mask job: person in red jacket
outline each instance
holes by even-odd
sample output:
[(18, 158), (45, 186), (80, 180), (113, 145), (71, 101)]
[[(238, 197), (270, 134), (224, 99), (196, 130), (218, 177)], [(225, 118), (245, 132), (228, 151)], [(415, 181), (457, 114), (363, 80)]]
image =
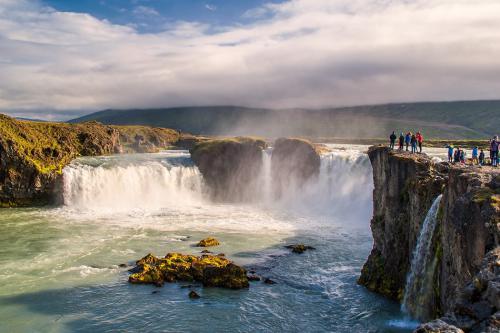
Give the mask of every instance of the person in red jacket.
[(423, 139), (423, 135), (419, 132), (417, 132), (416, 137), (418, 144), (419, 148), (419, 152), (422, 153), (422, 147)]

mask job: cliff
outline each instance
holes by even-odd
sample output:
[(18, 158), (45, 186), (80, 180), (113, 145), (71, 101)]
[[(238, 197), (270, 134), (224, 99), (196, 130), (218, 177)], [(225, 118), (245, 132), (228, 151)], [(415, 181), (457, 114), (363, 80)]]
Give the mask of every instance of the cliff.
[(244, 201), (251, 200), (256, 191), (258, 185), (257, 181), (262, 168), (262, 150), (266, 148), (266, 142), (258, 138), (242, 137), (206, 141), (196, 144), (190, 151), (193, 161), (197, 165), (212, 193), (212, 197), (217, 200), (228, 201)]
[(0, 206), (5, 207), (40, 205), (55, 203), (59, 198), (62, 169), (74, 159), (79, 156), (95, 156), (126, 152), (135, 152), (152, 151), (170, 146), (178, 140), (179, 134), (174, 130), (132, 126), (108, 126), (95, 122), (76, 124), (45, 122), (37, 122), (18, 120), (0, 114)]
[[(433, 202), (439, 194), (443, 194), (438, 213), (436, 229), (431, 236), (429, 273), (429, 296), (413, 305), (413, 315), (422, 319), (430, 319), (454, 311), (464, 298), (466, 287), (480, 271), (487, 254), (499, 247), (500, 233), (499, 203), (500, 199), (500, 172), (489, 168), (467, 167), (451, 165), (447, 163), (437, 163), (425, 155), (416, 155), (394, 152), (384, 147), (371, 147), (368, 153), (374, 170), (374, 213), (371, 225), (374, 241), (373, 249), (363, 268), (358, 282), (371, 290), (397, 300), (402, 300), (413, 253), (423, 222)], [(486, 300), (487, 308), (484, 312), (489, 316), (498, 311), (497, 305)]]

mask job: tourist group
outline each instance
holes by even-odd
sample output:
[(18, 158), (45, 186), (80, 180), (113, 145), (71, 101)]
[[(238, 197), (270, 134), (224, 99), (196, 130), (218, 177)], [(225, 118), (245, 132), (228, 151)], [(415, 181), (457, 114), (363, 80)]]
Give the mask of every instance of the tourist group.
[[(418, 152), (421, 153), (422, 151), (423, 136), (419, 131), (415, 134), (408, 132), (405, 136), (402, 132), (399, 137), (399, 150), (402, 151), (404, 150), (409, 151), (409, 147), (411, 147), (411, 153), (416, 153), (418, 148)], [(458, 163), (467, 164), (467, 152), (459, 147), (455, 147), (450, 144), (445, 146), (448, 150), (448, 162), (453, 163)], [(489, 150), (490, 154), (489, 159), (489, 164), (494, 167), (498, 167), (500, 163), (500, 158), (499, 154), (500, 142), (498, 136), (494, 136), (489, 143)], [(478, 165), (480, 166), (487, 165), (487, 162), (484, 149), (480, 149), (476, 146), (472, 148), (472, 158), (469, 160), (472, 165)], [(397, 138), (394, 130), (389, 138), (390, 140), (390, 148), (394, 150)]]

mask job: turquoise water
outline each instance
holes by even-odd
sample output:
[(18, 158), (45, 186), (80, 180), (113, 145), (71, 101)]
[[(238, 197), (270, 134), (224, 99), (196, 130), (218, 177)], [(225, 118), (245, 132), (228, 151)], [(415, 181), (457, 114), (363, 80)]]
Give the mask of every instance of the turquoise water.
[[(352, 208), (348, 202), (342, 204), (343, 190), (361, 187), (357, 182), (366, 183), (358, 196), (359, 208), (371, 203), (370, 170), (363, 158), (332, 160), (334, 167), (325, 169), (337, 186), (330, 194), (321, 192), (319, 197), (298, 195), (294, 201), (265, 203), (259, 202), (246, 205), (214, 204), (204, 198), (203, 186), (195, 169), (182, 161), (187, 156), (170, 153), (131, 159), (117, 158), (80, 161), (71, 172), (65, 174), (65, 206), (45, 209), (8, 209), (0, 211), (0, 332), (333, 332), (411, 332), (415, 324), (405, 320), (397, 304), (367, 291), (355, 283), (361, 268), (371, 249), (372, 241), (368, 224), (371, 206), (349, 214)], [(174, 251), (198, 254), (199, 250), (192, 245), (205, 236), (215, 236), (223, 243), (213, 251), (225, 253), (229, 258), (262, 276), (276, 281), (275, 285), (253, 282), (248, 290), (225, 290), (181, 283), (167, 284), (162, 288), (127, 284), (128, 271), (119, 264), (128, 264), (150, 252), (160, 255)], [(301, 255), (291, 254), (283, 245), (297, 242), (313, 245), (317, 249)], [(123, 190), (113, 193), (108, 187), (124, 182)], [(202, 296), (193, 301), (187, 297), (190, 290), (195, 290)], [(331, 200), (326, 210), (312, 204)], [(314, 209), (308, 212), (306, 198)], [(142, 177), (134, 178), (130, 174), (141, 173)], [(335, 174), (348, 172), (338, 179)], [(98, 205), (105, 200), (105, 209)], [(142, 203), (135, 208), (133, 202)]]

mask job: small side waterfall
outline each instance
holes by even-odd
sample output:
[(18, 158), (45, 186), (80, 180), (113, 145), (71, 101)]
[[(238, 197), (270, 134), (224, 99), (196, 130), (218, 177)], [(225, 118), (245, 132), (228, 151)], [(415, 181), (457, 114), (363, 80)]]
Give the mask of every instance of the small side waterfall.
[(261, 176), (262, 188), (263, 192), (262, 195), (262, 199), (266, 202), (270, 202), (272, 199), (272, 182), (271, 165), (272, 149), (268, 148), (262, 152), (262, 169)]
[(410, 270), (408, 274), (405, 288), (405, 292), (402, 305), (402, 310), (419, 319), (425, 319), (428, 310), (430, 297), (433, 290), (433, 278), (435, 266), (437, 263), (432, 260), (431, 251), (432, 241), (437, 222), (437, 217), (442, 195), (439, 195), (434, 201), (425, 218), (413, 253)]

